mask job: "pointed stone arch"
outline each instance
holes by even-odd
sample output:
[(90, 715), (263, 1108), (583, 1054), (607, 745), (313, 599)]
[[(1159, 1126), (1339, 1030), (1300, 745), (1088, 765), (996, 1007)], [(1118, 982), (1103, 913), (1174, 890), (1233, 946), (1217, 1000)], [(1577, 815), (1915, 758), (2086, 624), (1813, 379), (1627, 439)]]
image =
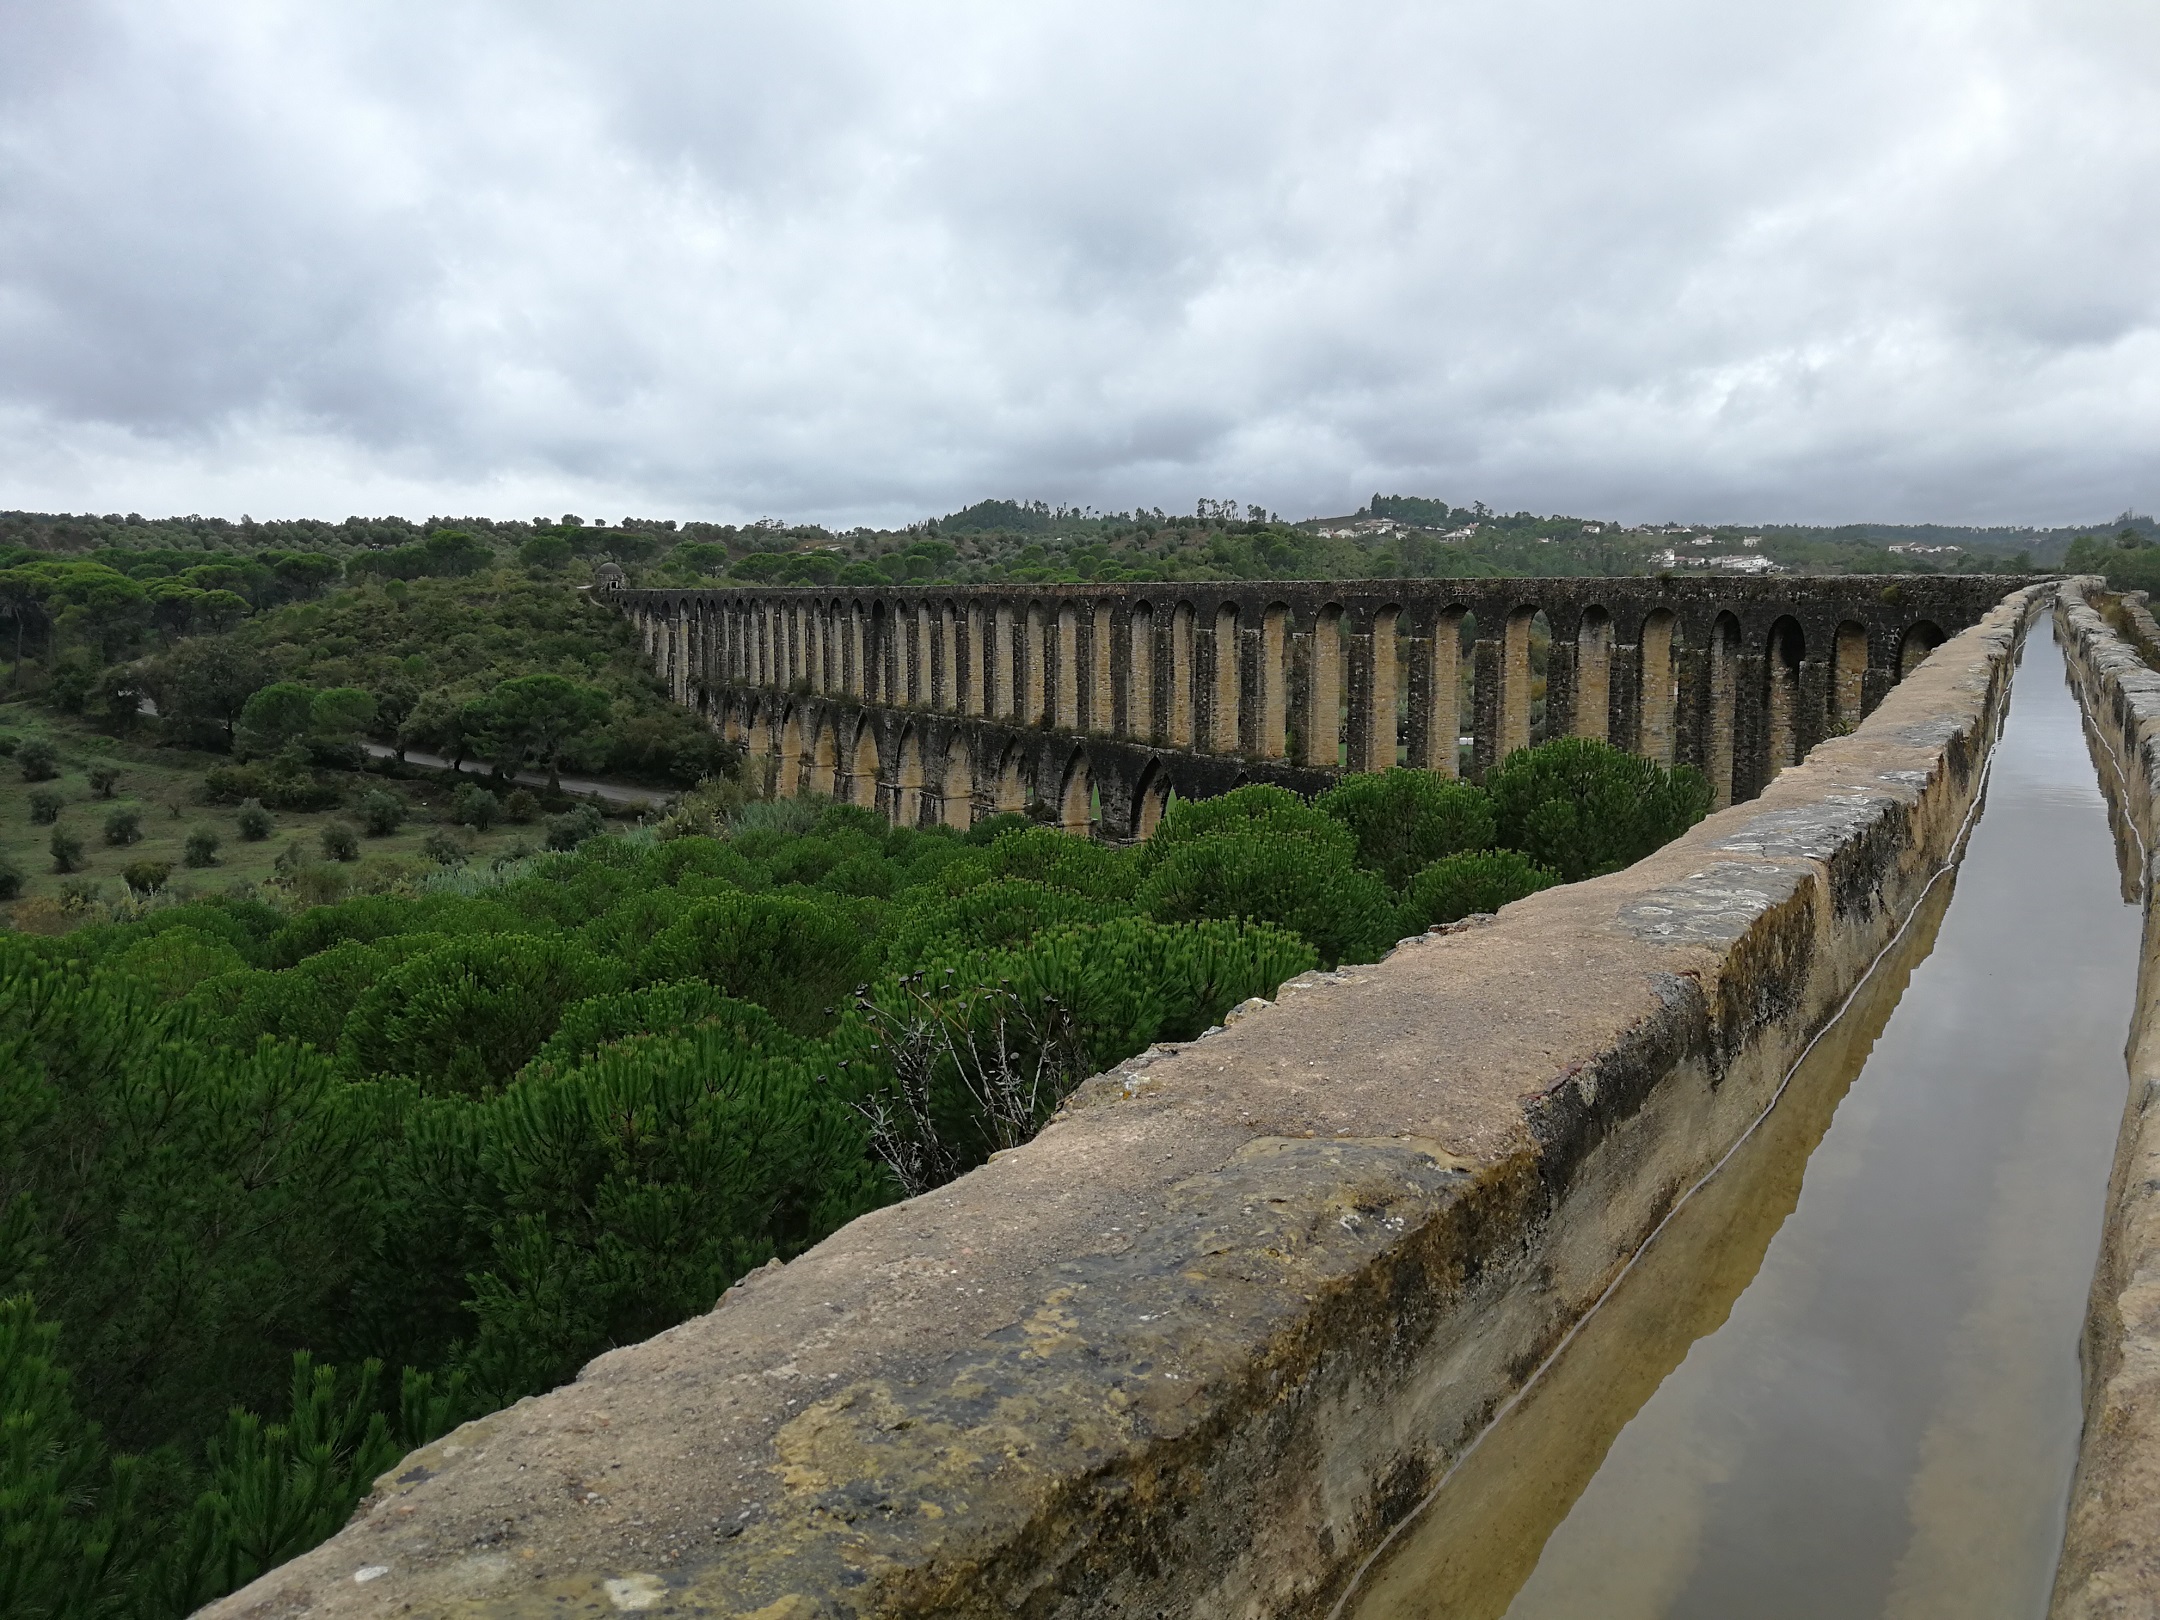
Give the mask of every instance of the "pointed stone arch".
[(972, 751), (965, 737), (956, 734), (948, 743), (939, 788), (938, 820), (942, 825), (964, 832), (972, 825), (975, 778)]
[(1141, 776), (1133, 797), (1133, 813), (1132, 836), (1141, 840), (1152, 836), (1167, 808), (1171, 796), (1167, 774), (1158, 762), (1150, 762)]
[(1016, 745), (1010, 745), (1006, 750), (992, 788), (994, 813), (1024, 813), (1031, 796), (1023, 751)]
[(893, 781), (891, 816), (895, 826), (918, 827), (922, 821), (924, 772), (922, 744), (917, 727), (909, 725), (902, 735)]
[(847, 790), (845, 795), (847, 802), (871, 809), (878, 809), (879, 755), (875, 727), (868, 717), (864, 717), (859, 724), (848, 762)]
[(1059, 802), (1059, 820), (1063, 831), (1083, 837), (1091, 836), (1094, 829), (1095, 815), (1093, 786), (1089, 759), (1085, 749), (1075, 749), (1066, 764)]
[(813, 744), (809, 772), (809, 785), (812, 791), (839, 798), (839, 766), (835, 716), (827, 712), (817, 728)]
[(779, 725), (775, 754), (774, 794), (778, 797), (794, 797), (800, 792), (804, 737), (802, 712), (799, 705), (790, 705)]

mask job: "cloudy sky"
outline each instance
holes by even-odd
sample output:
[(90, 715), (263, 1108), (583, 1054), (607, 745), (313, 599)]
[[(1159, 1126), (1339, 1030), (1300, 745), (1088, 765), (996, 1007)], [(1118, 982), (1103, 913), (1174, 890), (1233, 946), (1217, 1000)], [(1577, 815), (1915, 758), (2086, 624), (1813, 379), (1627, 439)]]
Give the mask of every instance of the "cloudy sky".
[(1022, 4), (481, 0), (0, 0), (0, 507), (342, 516), (354, 512), (910, 519), (990, 495), (1189, 511), (1199, 495), (1263, 503), (1292, 516), (1348, 511), (1376, 490), (1628, 519), (2086, 521), (2160, 501), (2160, 16), (2152, 0), (1531, 0)]

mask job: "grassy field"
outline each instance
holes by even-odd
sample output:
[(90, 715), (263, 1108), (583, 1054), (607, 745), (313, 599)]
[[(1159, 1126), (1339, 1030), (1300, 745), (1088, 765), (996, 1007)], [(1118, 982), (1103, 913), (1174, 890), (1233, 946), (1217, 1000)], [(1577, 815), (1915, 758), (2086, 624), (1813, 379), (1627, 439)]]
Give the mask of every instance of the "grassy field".
[[(448, 814), (453, 782), (437, 774), (414, 772), (396, 779), (372, 771), (344, 776), (345, 808), (313, 812), (274, 811), (271, 836), (251, 843), (238, 830), (236, 806), (209, 804), (202, 788), (205, 771), (229, 760), (222, 756), (124, 742), (27, 703), (0, 703), (0, 736), (47, 738), (58, 750), (61, 774), (54, 781), (26, 782), (15, 758), (0, 758), (0, 853), (24, 875), (21, 895), (0, 909), (9, 926), (35, 932), (59, 932), (131, 898), (122, 870), (140, 860), (170, 864), (166, 892), (179, 899), (276, 881), (296, 900), (321, 900), (392, 888), (441, 869), (422, 849), (431, 834), (447, 827), (475, 862), (544, 845), (541, 823), (499, 823), (482, 833), (455, 824)], [(361, 794), (378, 786), (405, 798), (411, 811), (398, 831), (378, 838), (361, 831), (357, 861), (325, 860), (320, 834), (332, 821), (362, 827), (354, 806)], [(30, 796), (38, 789), (56, 791), (63, 803), (56, 825), (81, 840), (85, 858), (81, 871), (68, 876), (55, 871), (50, 845), (55, 826), (33, 822)], [(220, 841), (214, 865), (193, 869), (184, 864), (186, 839), (197, 828), (208, 828)], [(123, 846), (107, 842), (105, 828), (114, 811), (139, 811), (140, 840)], [(89, 774), (100, 767), (118, 772), (111, 798), (96, 795)]]

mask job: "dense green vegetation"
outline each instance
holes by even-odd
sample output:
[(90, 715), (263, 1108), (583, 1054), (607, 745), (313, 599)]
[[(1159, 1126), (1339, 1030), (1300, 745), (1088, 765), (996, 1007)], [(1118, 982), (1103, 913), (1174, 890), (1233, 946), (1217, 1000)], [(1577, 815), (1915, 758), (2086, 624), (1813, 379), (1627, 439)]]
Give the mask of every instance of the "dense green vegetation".
[[(745, 525), (625, 518), (615, 526), (570, 515), (521, 521), (382, 518), (266, 523), (0, 513), (0, 576), (19, 558), (90, 560), (131, 576), (151, 600), (124, 611), (153, 614), (166, 633), (223, 629), (277, 601), (298, 599), (328, 581), (471, 579), (514, 568), (555, 584), (583, 581), (599, 561), (620, 564), (637, 584), (883, 585), (901, 581), (997, 582), (1644, 574), (1749, 552), (1792, 570), (1816, 573), (2011, 570), (2055, 566), (2081, 530), (1869, 524), (1835, 526), (1640, 524), (1451, 504), (1438, 498), (1378, 494), (1349, 516), (1291, 521), (1256, 507), (1203, 499), (1190, 516), (1143, 508), (1121, 513), (993, 499), (898, 529), (835, 530), (768, 519)], [(36, 634), (37, 621), (14, 618), (4, 577), (0, 577), (0, 629)], [(2154, 520), (2126, 512), (2115, 524), (2152, 539)], [(96, 603), (78, 603), (77, 623), (102, 611)]]
[[(1752, 553), (1788, 569), (1816, 573), (2021, 570), (2060, 555), (2073, 531), (1947, 528), (1938, 526), (1643, 525), (1462, 506), (1431, 498), (1377, 495), (1350, 517), (1290, 522), (1258, 508), (1204, 500), (1190, 517), (1149, 510), (1110, 514), (1031, 503), (989, 500), (903, 530), (834, 532), (807, 526), (720, 531), (705, 525), (632, 569), (633, 577), (655, 583), (864, 584), (941, 581), (964, 583), (1323, 578), (1631, 575), (1687, 566), (1661, 560), (1668, 549), (1695, 560)], [(1890, 545), (1925, 547), (1893, 553)]]
[(335, 558), (325, 552), (98, 548), (74, 556), (0, 549), (0, 631), (8, 635), (9, 689), (128, 736), (276, 761), (281, 774), (357, 763), (362, 741), (488, 760), (503, 770), (576, 768), (660, 785), (689, 786), (724, 765), (727, 752), (653, 682), (629, 624), (579, 593), (561, 566), (512, 567), (469, 531), (437, 529), (408, 544)]
[[(1267, 786), (1170, 806), (1155, 837), (1129, 849), (1098, 845), (1007, 815), (969, 832), (895, 830), (863, 810), (808, 801), (749, 802), (717, 783), (642, 830), (318, 906), (267, 891), (161, 905), (52, 939), (0, 934), (0, 1612), (24, 1616), (176, 1615), (330, 1533), (380, 1468), (455, 1422), (561, 1381), (594, 1354), (705, 1310), (746, 1269), (800, 1251), (864, 1210), (941, 1182), (1034, 1133), (1077, 1080), (1161, 1040), (1187, 1039), (1312, 965), (1378, 957), (1402, 934), (1639, 857), (1703, 814), (1709, 792), (1695, 772), (1660, 773), (1601, 745), (1568, 742), (1514, 756), (1482, 788), (1405, 770), (1348, 779), (1313, 804)], [(1622, 831), (1567, 822), (1558, 802), (1598, 804)], [(1496, 843), (1517, 823), (1536, 841), (1537, 859)]]
[(2068, 548), (2063, 566), (2067, 572), (2104, 575), (2111, 591), (2160, 591), (2160, 546), (2146, 530), (2125, 524), (2114, 537), (2082, 536)]

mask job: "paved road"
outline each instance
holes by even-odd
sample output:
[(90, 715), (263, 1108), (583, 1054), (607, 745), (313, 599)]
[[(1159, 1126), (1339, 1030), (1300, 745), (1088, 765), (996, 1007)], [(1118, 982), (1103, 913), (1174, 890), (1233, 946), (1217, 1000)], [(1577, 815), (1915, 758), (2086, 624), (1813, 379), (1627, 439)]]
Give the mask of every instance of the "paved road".
[[(565, 775), (560, 780), (560, 787), (564, 792), (586, 796), (597, 796), (612, 802), (643, 807), (659, 807), (672, 795), (663, 791)], [(407, 749), (404, 755), (405, 762), (424, 767), (448, 771), (455, 768), (477, 776), (492, 777), (492, 767), (483, 761), (467, 760), (462, 767), (454, 767), (450, 759), (421, 750)], [(544, 773), (521, 771), (514, 774), (513, 780), (524, 785), (546, 787), (547, 779)], [(367, 741), (362, 744), (371, 756), (382, 758), (396, 757), (396, 749), (380, 743)]]

